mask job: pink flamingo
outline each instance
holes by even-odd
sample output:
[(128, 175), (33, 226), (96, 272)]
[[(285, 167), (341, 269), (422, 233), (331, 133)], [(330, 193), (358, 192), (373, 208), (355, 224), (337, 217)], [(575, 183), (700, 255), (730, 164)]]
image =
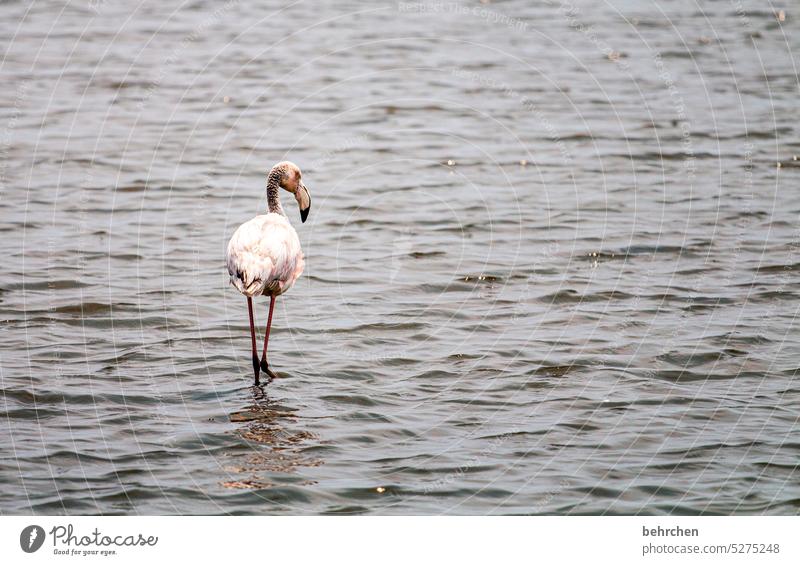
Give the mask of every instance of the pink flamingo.
[[(275, 299), (290, 289), (302, 273), (304, 266), (304, 258), (298, 236), (281, 207), (278, 191), (279, 187), (292, 193), (299, 206), (301, 221), (305, 222), (310, 210), (311, 202), (309, 193), (302, 181), (301, 171), (294, 163), (283, 161), (272, 167), (267, 180), (267, 213), (257, 216), (238, 227), (227, 246), (226, 262), (231, 284), (247, 297), (252, 348), (252, 359), (255, 378), (255, 385), (259, 385), (259, 368), (265, 372), (271, 380), (277, 376), (270, 370), (267, 360), (267, 350)], [(257, 350), (252, 298), (261, 295), (269, 295), (270, 303), (262, 355), (260, 364)]]

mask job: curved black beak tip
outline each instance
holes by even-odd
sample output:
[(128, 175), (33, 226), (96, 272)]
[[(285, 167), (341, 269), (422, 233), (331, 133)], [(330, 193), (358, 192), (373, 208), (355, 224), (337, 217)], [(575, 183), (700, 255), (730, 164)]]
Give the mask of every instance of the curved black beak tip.
[(310, 211), (310, 205), (309, 207), (305, 209), (300, 211), (301, 221), (303, 224), (306, 220)]

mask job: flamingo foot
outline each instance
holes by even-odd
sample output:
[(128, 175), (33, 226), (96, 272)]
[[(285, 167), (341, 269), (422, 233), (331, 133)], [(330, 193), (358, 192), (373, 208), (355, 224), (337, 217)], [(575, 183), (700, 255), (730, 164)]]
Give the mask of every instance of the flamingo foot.
[(270, 381), (278, 377), (277, 376), (273, 371), (272, 372), (269, 368), (266, 358), (265, 358), (261, 360), (260, 367), (263, 372), (267, 375), (269, 376)]
[(252, 359), (253, 363), (254, 374), (255, 378), (255, 383), (254, 381), (255, 386), (259, 386), (260, 384), (259, 373), (259, 360), (257, 355), (254, 355)]

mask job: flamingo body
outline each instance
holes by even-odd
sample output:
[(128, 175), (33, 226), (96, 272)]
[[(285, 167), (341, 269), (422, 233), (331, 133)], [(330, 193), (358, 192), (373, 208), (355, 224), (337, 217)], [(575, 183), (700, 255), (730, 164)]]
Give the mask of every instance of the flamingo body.
[(268, 213), (257, 216), (241, 225), (234, 233), (227, 247), (226, 261), (231, 284), (247, 297), (253, 297), (261, 295), (278, 296), (289, 290), (300, 276), (304, 268), (304, 258), (298, 235), (286, 217), (280, 213)]

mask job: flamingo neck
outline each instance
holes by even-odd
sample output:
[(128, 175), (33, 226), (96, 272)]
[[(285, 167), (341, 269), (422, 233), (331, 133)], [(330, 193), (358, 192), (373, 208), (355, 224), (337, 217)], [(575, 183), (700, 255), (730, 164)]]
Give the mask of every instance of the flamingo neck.
[(276, 213), (286, 216), (280, 204), (279, 191), (280, 187), (281, 171), (273, 168), (268, 175), (267, 190), (267, 208), (269, 213)]

